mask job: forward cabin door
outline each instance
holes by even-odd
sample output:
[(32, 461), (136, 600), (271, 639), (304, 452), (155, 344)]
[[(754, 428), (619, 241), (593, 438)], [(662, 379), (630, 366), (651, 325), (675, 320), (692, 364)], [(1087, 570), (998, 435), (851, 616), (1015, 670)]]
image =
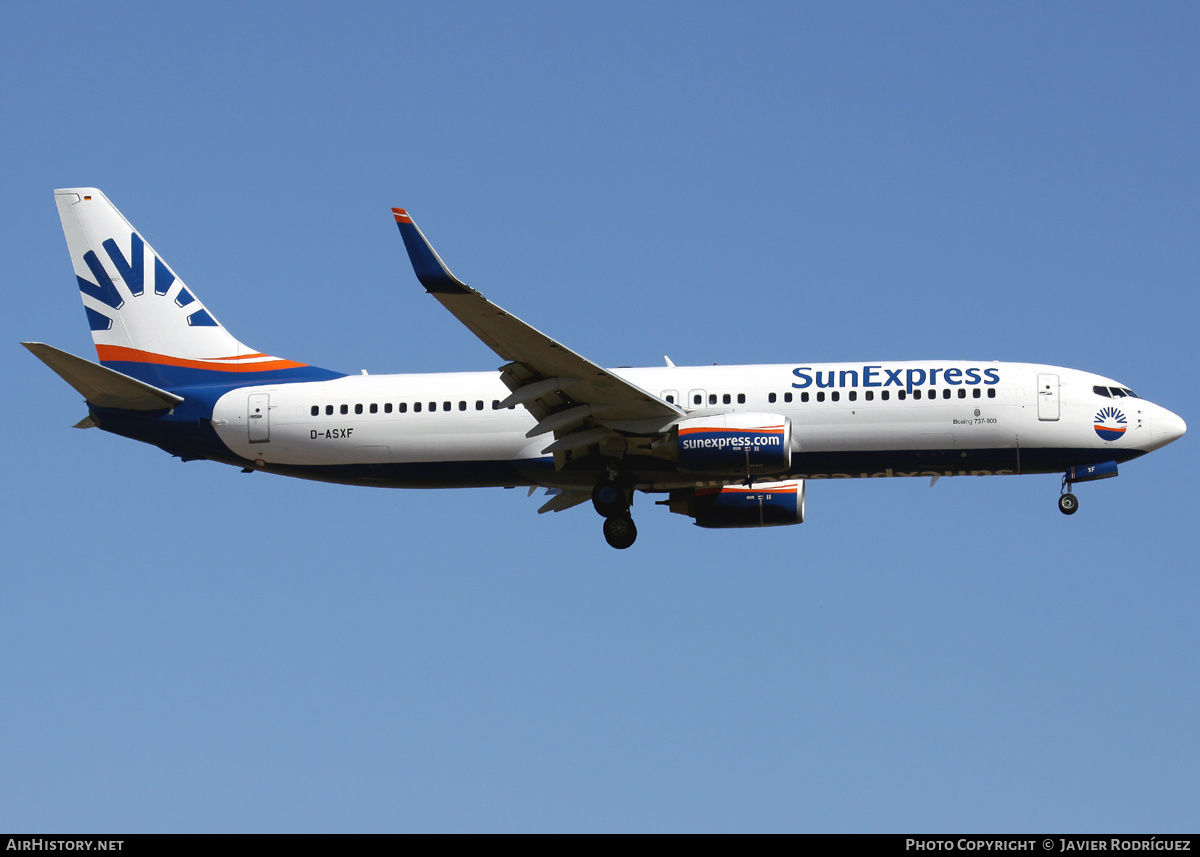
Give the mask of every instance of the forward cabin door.
[(262, 393), (248, 395), (248, 438), (250, 443), (264, 443), (270, 441), (269, 430), (269, 394)]
[(1037, 378), (1038, 382), (1038, 419), (1042, 421), (1051, 421), (1058, 420), (1060, 416), (1059, 387), (1059, 376), (1055, 374), (1039, 374)]

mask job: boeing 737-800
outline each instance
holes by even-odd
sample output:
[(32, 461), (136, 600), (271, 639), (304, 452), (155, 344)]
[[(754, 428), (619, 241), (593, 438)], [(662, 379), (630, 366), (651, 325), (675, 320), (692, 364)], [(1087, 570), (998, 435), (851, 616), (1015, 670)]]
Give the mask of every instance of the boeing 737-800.
[(1067, 515), (1078, 509), (1071, 485), (1118, 475), (1118, 465), (1180, 438), (1187, 429), (1182, 418), (1140, 397), (1123, 383), (1083, 371), (1039, 364), (937, 360), (726, 366), (604, 369), (496, 306), (453, 275), (403, 208), (392, 211), (416, 276), (425, 289), (503, 360), (499, 369), (474, 373), (349, 375), (259, 353), (235, 339), (99, 190), (77, 187), (54, 192), (99, 364), (37, 342), (23, 344), (84, 397), (89, 413), (77, 426), (94, 427), (160, 447), (183, 460), (209, 459), (252, 470), (347, 484), (415, 488), (543, 486), (552, 495), (538, 512), (561, 511), (589, 501), (604, 519), (604, 536), (614, 548), (628, 548), (637, 536), (630, 510), (636, 492), (662, 495), (661, 504), (705, 527), (752, 527), (803, 522), (807, 479), (1063, 473), (1058, 508)]

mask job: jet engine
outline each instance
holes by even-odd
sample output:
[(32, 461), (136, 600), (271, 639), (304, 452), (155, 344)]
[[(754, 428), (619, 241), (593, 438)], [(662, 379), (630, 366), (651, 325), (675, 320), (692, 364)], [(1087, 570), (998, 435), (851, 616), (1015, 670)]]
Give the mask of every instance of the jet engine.
[(670, 433), (655, 441), (652, 447), (656, 455), (675, 461), (682, 472), (753, 476), (785, 473), (791, 465), (792, 433), (790, 420), (778, 414), (743, 412), (685, 419), (672, 428)]
[(671, 512), (693, 517), (697, 526), (708, 528), (741, 528), (791, 525), (804, 522), (805, 492), (804, 479), (780, 482), (761, 482), (751, 486), (733, 485), (716, 488), (695, 488), (672, 490), (666, 504)]

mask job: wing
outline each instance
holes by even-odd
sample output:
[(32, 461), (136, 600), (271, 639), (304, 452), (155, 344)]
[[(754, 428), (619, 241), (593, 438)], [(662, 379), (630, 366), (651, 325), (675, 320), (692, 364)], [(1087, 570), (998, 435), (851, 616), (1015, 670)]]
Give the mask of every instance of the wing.
[(556, 439), (544, 452), (558, 452), (602, 442), (611, 432), (612, 425), (645, 422), (649, 426), (668, 425), (683, 414), (683, 410), (596, 365), (487, 300), (479, 292), (463, 284), (451, 272), (404, 209), (392, 209), (417, 278), (438, 301), (507, 363), (500, 368), (502, 379), (512, 394), (501, 403), (504, 407), (523, 404), (539, 422), (527, 435), (531, 437), (554, 432)]

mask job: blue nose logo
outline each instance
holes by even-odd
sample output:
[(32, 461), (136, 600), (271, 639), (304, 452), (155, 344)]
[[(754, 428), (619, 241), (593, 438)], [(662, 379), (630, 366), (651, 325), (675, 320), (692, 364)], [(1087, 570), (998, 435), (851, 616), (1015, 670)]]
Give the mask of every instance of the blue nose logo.
[(1123, 437), (1126, 430), (1126, 418), (1118, 408), (1109, 406), (1102, 409), (1094, 416), (1094, 429), (1100, 438), (1107, 441), (1115, 441)]

